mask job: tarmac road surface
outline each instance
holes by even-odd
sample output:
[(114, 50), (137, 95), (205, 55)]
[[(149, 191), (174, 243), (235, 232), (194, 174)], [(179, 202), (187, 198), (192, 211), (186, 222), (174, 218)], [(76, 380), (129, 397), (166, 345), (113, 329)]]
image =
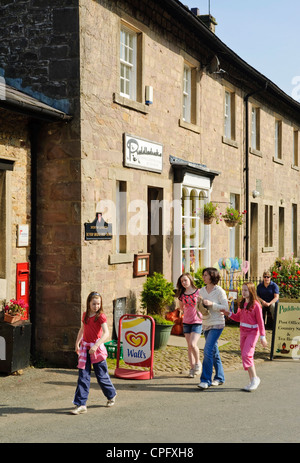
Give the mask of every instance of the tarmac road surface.
[[(161, 375), (151, 380), (127, 380), (111, 377), (118, 393), (115, 407), (105, 408), (106, 401), (93, 375), (92, 379), (87, 414), (76, 416), (70, 414), (77, 380), (77, 370), (57, 369), (25, 369), (22, 376), (0, 376), (0, 443), (147, 443), (152, 446), (158, 443), (166, 444), (187, 443), (300, 443), (299, 382), (300, 362), (296, 360), (278, 358), (256, 366), (262, 384), (255, 392), (247, 393), (240, 389), (248, 383), (248, 374), (242, 370), (226, 372), (226, 382), (223, 386), (212, 387), (202, 392), (197, 386), (199, 378), (190, 379), (181, 375)], [(132, 455), (131, 462), (139, 459)]]

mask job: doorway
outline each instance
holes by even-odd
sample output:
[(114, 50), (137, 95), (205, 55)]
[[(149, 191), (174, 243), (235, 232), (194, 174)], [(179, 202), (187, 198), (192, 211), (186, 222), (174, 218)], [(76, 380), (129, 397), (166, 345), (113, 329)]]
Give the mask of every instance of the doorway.
[(279, 221), (278, 234), (279, 232), (278, 239), (278, 246), (279, 258), (284, 257), (285, 253), (284, 255), (284, 209), (283, 207), (279, 207)]
[(251, 277), (258, 277), (258, 203), (251, 203), (250, 214), (250, 269), (250, 273)]
[(147, 248), (147, 252), (150, 253), (149, 262), (149, 275), (153, 275), (154, 272), (163, 273), (163, 235), (162, 231), (163, 227), (162, 206), (163, 194), (163, 188), (148, 187), (148, 227)]

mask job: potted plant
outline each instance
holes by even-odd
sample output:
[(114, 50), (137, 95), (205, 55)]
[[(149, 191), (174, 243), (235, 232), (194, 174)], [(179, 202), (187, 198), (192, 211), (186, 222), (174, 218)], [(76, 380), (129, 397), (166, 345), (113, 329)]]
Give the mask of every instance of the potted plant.
[(227, 207), (226, 210), (225, 214), (221, 214), (222, 218), (227, 226), (231, 228), (243, 224), (243, 215), (246, 214), (246, 209), (242, 212), (240, 212), (236, 209), (232, 207)]
[(167, 281), (162, 274), (155, 272), (152, 276), (148, 277), (143, 286), (143, 289), (141, 293), (141, 303), (142, 307), (147, 309), (147, 314), (153, 318), (155, 322), (155, 343), (154, 348), (159, 349), (166, 346), (170, 335), (173, 324), (173, 322), (165, 319), (165, 314), (168, 308), (172, 303), (174, 299), (174, 291), (173, 284)]
[(15, 299), (11, 299), (8, 304), (4, 304), (4, 321), (8, 323), (14, 323), (20, 320), (22, 316), (25, 312), (28, 305), (21, 299), (17, 300)]
[(217, 225), (219, 222), (219, 217), (216, 212), (217, 208), (218, 208), (218, 204), (214, 205), (212, 202), (207, 202), (209, 203), (205, 203), (203, 208), (204, 224), (208, 225), (212, 223), (215, 218), (216, 220)]

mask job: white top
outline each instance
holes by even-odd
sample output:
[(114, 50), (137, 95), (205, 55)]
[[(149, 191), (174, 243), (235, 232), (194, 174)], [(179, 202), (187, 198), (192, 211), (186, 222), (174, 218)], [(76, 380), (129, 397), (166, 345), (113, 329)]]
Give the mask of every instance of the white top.
[(216, 285), (210, 293), (207, 292), (206, 287), (202, 287), (200, 290), (200, 294), (203, 298), (213, 302), (213, 305), (208, 308), (210, 314), (202, 316), (203, 320), (202, 322), (203, 326), (203, 330), (211, 327), (216, 326), (220, 327), (225, 326), (225, 321), (224, 314), (219, 311), (222, 309), (226, 309), (228, 312), (228, 301), (226, 293), (222, 287)]

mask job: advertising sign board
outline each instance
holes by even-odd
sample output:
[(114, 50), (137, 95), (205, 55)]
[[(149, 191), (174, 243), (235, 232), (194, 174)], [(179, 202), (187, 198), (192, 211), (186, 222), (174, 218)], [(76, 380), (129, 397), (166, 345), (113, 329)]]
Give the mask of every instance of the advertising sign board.
[(274, 327), (272, 339), (271, 354), (271, 359), (275, 356), (283, 357), (287, 358), (300, 359), (300, 303), (296, 302), (279, 302), (275, 314)]
[(117, 366), (115, 372), (116, 377), (138, 379), (151, 379), (153, 376), (153, 365), (154, 337), (155, 325), (152, 317), (144, 315), (126, 314), (120, 318), (119, 325), (119, 334), (121, 333), (118, 338), (118, 354), (120, 349), (120, 342), (122, 342), (123, 348), (123, 359), (125, 363), (129, 365), (150, 368), (150, 370), (138, 370), (119, 368), (119, 356), (117, 353)]

